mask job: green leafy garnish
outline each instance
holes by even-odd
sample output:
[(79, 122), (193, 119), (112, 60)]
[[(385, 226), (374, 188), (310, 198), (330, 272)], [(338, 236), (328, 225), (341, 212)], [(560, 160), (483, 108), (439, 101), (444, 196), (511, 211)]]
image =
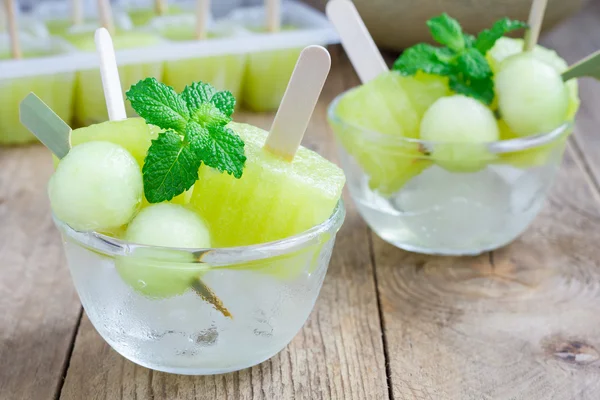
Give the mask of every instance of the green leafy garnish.
[(152, 78), (147, 78), (132, 86), (126, 95), (135, 111), (150, 124), (155, 125), (164, 130), (151, 144), (142, 169), (145, 195), (150, 204), (167, 201), (189, 189), (198, 180), (198, 170), (202, 163), (221, 172), (226, 172), (237, 178), (241, 178), (246, 159), (244, 152), (244, 142), (234, 131), (226, 127), (235, 108), (235, 98), (230, 92), (217, 90), (209, 84), (198, 82), (186, 87), (180, 95), (174, 89)]
[(485, 56), (488, 50), (492, 48), (495, 42), (506, 33), (527, 27), (526, 23), (505, 18), (498, 21), (489, 29), (482, 31), (477, 37), (463, 32), (459, 22), (444, 13), (427, 21), (432, 37), (444, 47), (437, 47), (421, 43), (406, 49), (394, 64), (394, 69), (405, 75), (413, 75), (420, 71), (431, 74), (449, 77), (450, 88), (456, 92), (472, 97), (488, 105), (492, 103), (495, 95), (494, 91), (493, 74)]

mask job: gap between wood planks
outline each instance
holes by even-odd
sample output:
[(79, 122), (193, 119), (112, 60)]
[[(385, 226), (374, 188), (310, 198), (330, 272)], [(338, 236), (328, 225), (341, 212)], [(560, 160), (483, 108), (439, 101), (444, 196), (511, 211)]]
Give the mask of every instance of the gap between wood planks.
[(76, 323), (71, 334), (71, 338), (70, 343), (62, 370), (61, 376), (57, 388), (55, 392), (54, 399), (57, 400), (60, 398), (66, 378), (70, 365), (73, 352), (75, 346), (75, 342), (81, 323), (83, 316), (84, 310), (81, 305)]

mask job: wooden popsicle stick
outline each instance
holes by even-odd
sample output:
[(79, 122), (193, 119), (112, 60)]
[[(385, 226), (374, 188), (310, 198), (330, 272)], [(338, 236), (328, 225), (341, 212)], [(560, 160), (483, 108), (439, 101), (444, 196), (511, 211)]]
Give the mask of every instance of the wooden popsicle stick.
[(264, 147), (267, 151), (279, 156), (290, 162), (292, 161), (301, 142), (331, 67), (331, 57), (327, 50), (320, 46), (308, 46), (301, 53), (298, 60), (274, 120)]
[(71, 0), (72, 12), (72, 23), (75, 27), (76, 26), (82, 25), (84, 20), (82, 0)]
[(33, 93), (29, 93), (20, 104), (19, 110), (21, 123), (26, 127), (48, 148), (60, 159), (67, 155), (71, 148), (71, 135), (72, 129), (49, 107)]
[(565, 71), (561, 75), (563, 81), (567, 81), (574, 78), (584, 77), (585, 76), (594, 78), (600, 80), (600, 49), (581, 60), (577, 62), (571, 66)]
[(6, 18), (8, 23), (8, 30), (10, 42), (11, 55), (13, 59), (19, 59), (23, 58), (23, 55), (19, 37), (18, 26), (16, 14), (16, 8), (14, 0), (4, 0), (6, 14)]
[(100, 69), (105, 98), (110, 122), (113, 121), (123, 120), (127, 118), (116, 59), (112, 40), (110, 34), (106, 28), (98, 28), (95, 33), (95, 40), (96, 46), (100, 59)]
[(109, 0), (97, 0), (98, 10), (101, 24), (109, 33), (113, 34), (115, 30), (114, 22), (113, 20), (112, 9)]
[(157, 15), (162, 16), (168, 13), (168, 5), (167, 0), (155, 0), (155, 11)]
[(202, 40), (206, 39), (207, 35), (207, 28), (209, 17), (211, 1), (209, 0), (197, 0), (196, 7), (196, 20), (195, 35), (197, 40)]
[(366, 83), (383, 73), (389, 70), (381, 54), (367, 29), (354, 4), (349, 0), (332, 0), (327, 4), (326, 11), (327, 15), (337, 31), (341, 39), (342, 44), (346, 52), (362, 83)]
[(268, 31), (272, 33), (280, 31), (281, 27), (281, 0), (265, 0), (264, 6), (265, 10), (266, 20), (266, 26)]
[(529, 27), (525, 34), (525, 38), (524, 51), (530, 51), (534, 48), (537, 43), (541, 29), (546, 8), (547, 4), (547, 0), (533, 0), (532, 5), (529, 16), (528, 23)]

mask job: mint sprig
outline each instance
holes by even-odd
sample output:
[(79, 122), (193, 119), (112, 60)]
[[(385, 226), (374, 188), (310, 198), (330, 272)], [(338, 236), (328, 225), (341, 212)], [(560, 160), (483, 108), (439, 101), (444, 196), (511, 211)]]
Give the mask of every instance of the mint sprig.
[(456, 92), (472, 97), (488, 105), (492, 103), (495, 95), (494, 91), (493, 74), (485, 55), (493, 46), (496, 41), (506, 33), (527, 27), (526, 23), (505, 18), (498, 21), (489, 29), (483, 31), (476, 36), (463, 32), (459, 22), (444, 13), (427, 21), (432, 37), (444, 47), (437, 47), (422, 43), (406, 49), (394, 64), (394, 69), (405, 75), (413, 75), (420, 71), (431, 74), (449, 77), (450, 88)]
[(235, 98), (230, 92), (217, 90), (209, 84), (198, 82), (187, 86), (180, 95), (172, 88), (152, 78), (147, 78), (132, 86), (126, 95), (135, 111), (150, 124), (155, 125), (164, 130), (151, 144), (142, 169), (145, 195), (150, 204), (167, 201), (191, 188), (198, 178), (198, 170), (202, 163), (221, 172), (229, 173), (236, 178), (241, 178), (246, 159), (244, 152), (244, 143), (234, 131), (226, 127), (235, 108)]

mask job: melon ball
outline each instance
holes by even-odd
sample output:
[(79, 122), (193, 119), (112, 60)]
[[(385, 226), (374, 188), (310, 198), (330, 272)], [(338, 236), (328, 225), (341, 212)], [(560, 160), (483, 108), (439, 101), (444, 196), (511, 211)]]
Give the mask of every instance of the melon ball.
[[(164, 298), (182, 294), (192, 287), (194, 280), (199, 279), (202, 272), (206, 265), (195, 263), (191, 254), (165, 249), (146, 249), (138, 253), (118, 259), (116, 265), (117, 270), (123, 280), (137, 291), (149, 297), (158, 298)], [(125, 240), (137, 244), (176, 248), (210, 248), (211, 244), (210, 234), (206, 224), (198, 214), (180, 205), (168, 203), (160, 203), (148, 207), (142, 210), (129, 225), (125, 234)]]
[(61, 161), (49, 183), (48, 190), (52, 209), (57, 218), (79, 231), (105, 231), (117, 228), (130, 222), (141, 204), (143, 193), (143, 182), (140, 167), (132, 155), (123, 147), (109, 142), (93, 141), (73, 147)]
[(420, 127), (420, 136), (422, 140), (432, 142), (433, 146), (431, 155), (436, 164), (452, 172), (475, 172), (483, 167), (495, 157), (487, 149), (487, 143), (499, 140), (499, 131), (496, 120), (491, 110), (482, 103), (470, 97), (462, 95), (454, 95), (441, 98), (431, 105), (424, 115)]
[(499, 108), (502, 117), (513, 132), (520, 136), (524, 136), (551, 131), (568, 120), (569, 96), (568, 90), (559, 73), (550, 65), (534, 57), (533, 53), (527, 52), (512, 56), (501, 63), (499, 71), (496, 75), (495, 84)]

